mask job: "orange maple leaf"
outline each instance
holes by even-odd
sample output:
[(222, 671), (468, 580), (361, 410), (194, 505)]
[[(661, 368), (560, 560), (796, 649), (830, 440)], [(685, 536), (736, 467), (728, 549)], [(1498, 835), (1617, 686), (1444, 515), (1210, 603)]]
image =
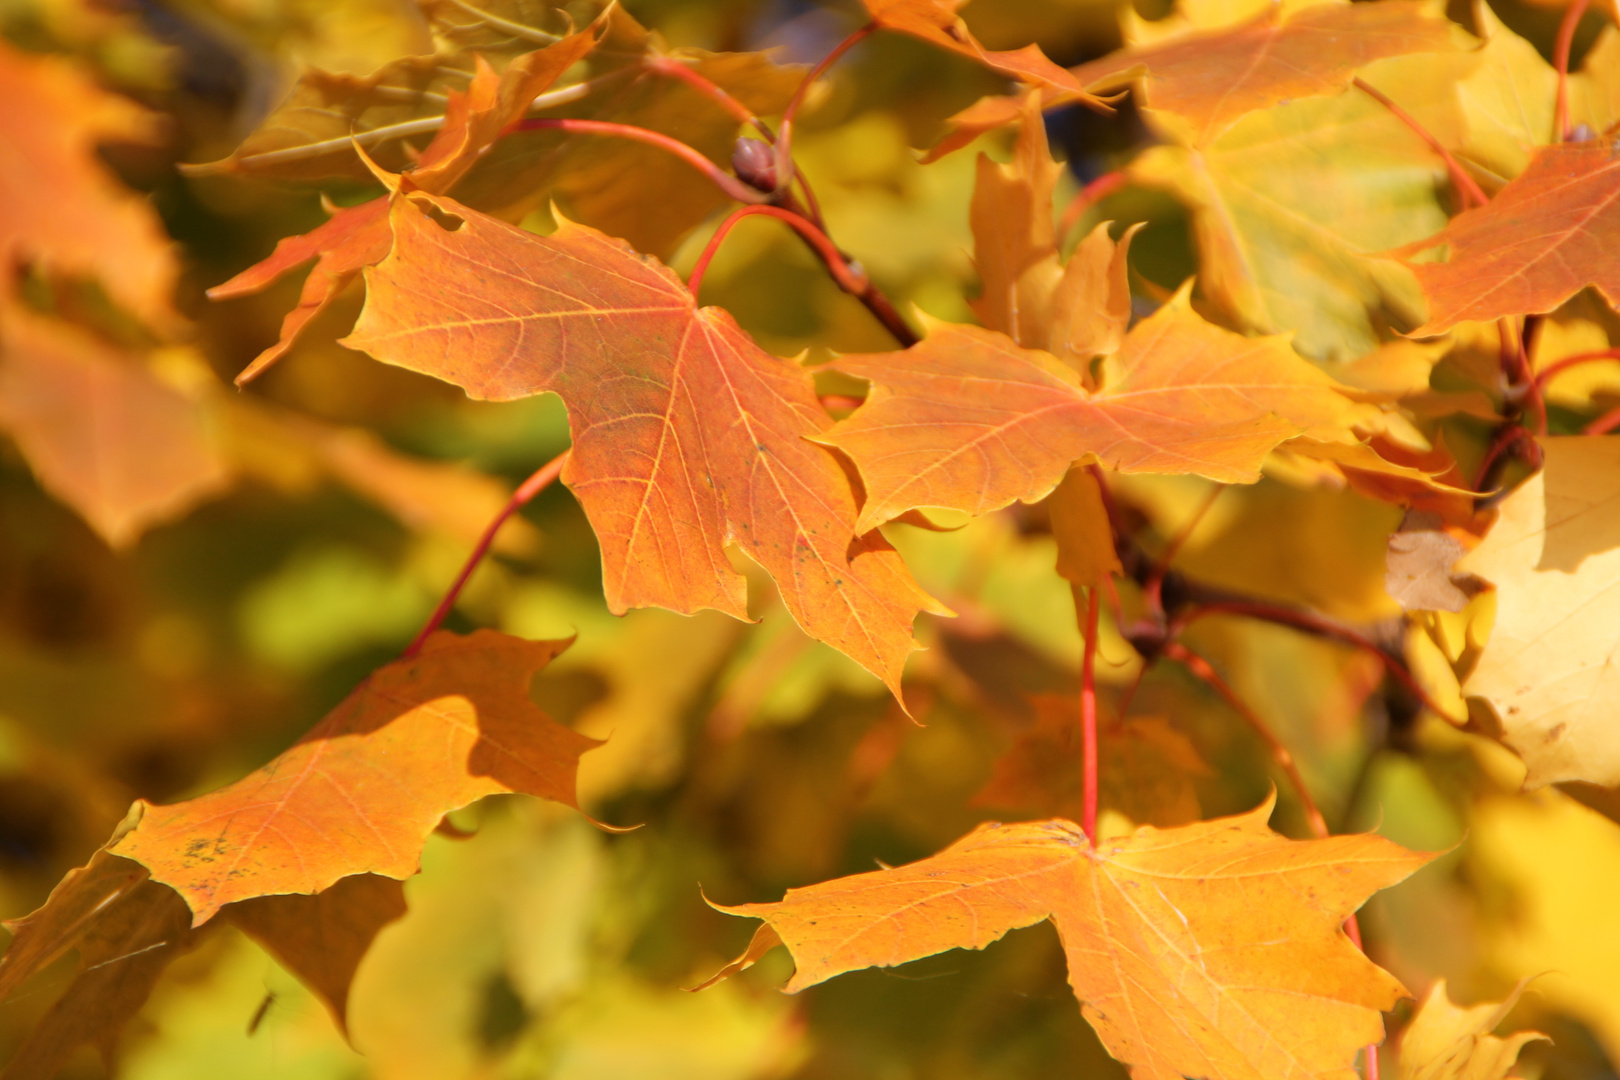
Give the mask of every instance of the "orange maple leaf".
[(1447, 261), (1412, 265), (1429, 305), (1428, 319), (1411, 336), (1433, 336), (1463, 321), (1491, 321), (1503, 316), (1548, 313), (1586, 286), (1595, 286), (1612, 306), (1620, 303), (1620, 253), (1613, 240), (1620, 231), (1620, 134), (1586, 142), (1538, 148), (1524, 172), (1501, 189), (1487, 205), (1470, 209), (1452, 219), (1440, 233), (1397, 251), (1405, 256), (1444, 245), (1450, 250)]
[[(773, 576), (791, 615), (809, 634), (839, 649), (898, 689), (918, 610), (942, 611), (912, 580), (896, 552), (874, 531), (857, 536), (855, 499), (840, 465), (826, 450), (810, 443), (831, 425), (805, 369), (765, 353), (721, 309), (701, 308), (669, 268), (590, 228), (566, 222), (552, 236), (541, 238), (446, 200), (417, 196), (396, 201), (392, 254), (367, 273), (368, 301), (347, 344), (388, 362), (453, 382), (477, 399), (508, 400), (551, 390), (564, 397), (575, 442), (562, 478), (581, 501), (601, 543), (605, 596), (612, 611), (653, 604), (686, 613), (709, 607), (746, 619), (746, 585), (723, 551), (733, 543)], [(449, 229), (425, 215), (418, 201), (461, 220)]]
[(1356, 1049), (1383, 1039), (1381, 1012), (1406, 994), (1399, 982), (1365, 957), (1343, 933), (1342, 923), (1370, 894), (1403, 879), (1432, 859), (1371, 834), (1292, 842), (1267, 828), (1272, 799), (1248, 814), (1162, 830), (1150, 826), (1093, 847), (1078, 827), (1062, 819), (1018, 825), (984, 824), (943, 852), (915, 863), (788, 891), (782, 902), (716, 907), (730, 914), (766, 919), (746, 953), (710, 983), (747, 966), (776, 944), (787, 944), (798, 968), (786, 988), (790, 994), (852, 969), (901, 964), (953, 948), (983, 948), (1011, 930), (1052, 919), (1067, 954), (1070, 983), (1106, 1048), (1141, 1080), (1283, 1080), (1306, 1077), (1351, 1080)]
[[(467, 92), (451, 91), (442, 126), (401, 184), (435, 193), (448, 191), (507, 129), (524, 114), (532, 100), (596, 46), (599, 27), (592, 26), (543, 49), (516, 58), (499, 77), (480, 55)], [(361, 269), (386, 257), (391, 242), (387, 195), (335, 212), (329, 221), (306, 234), (282, 239), (268, 258), (207, 291), (214, 301), (255, 294), (311, 258), (318, 260), (305, 280), (298, 305), (285, 316), (278, 341), (262, 352), (236, 379), (239, 386), (254, 378), (287, 353), (304, 327), (335, 300)]]
[(1457, 48), (1453, 28), (1426, 0), (1386, 0), (1376, 4), (1315, 4), (1283, 17), (1281, 5), (1269, 5), (1251, 21), (1221, 31), (1180, 35), (1162, 42), (1124, 49), (1074, 69), (1074, 78), (1096, 90), (1118, 89), (1141, 78), (1147, 107), (1178, 114), (1190, 126), (1189, 143), (1206, 144), (1244, 115), (1283, 101), (1341, 93), (1349, 84), (1354, 70), (1383, 58), (1418, 52), (1450, 51)]
[(903, 352), (845, 356), (833, 365), (874, 385), (865, 405), (823, 439), (847, 453), (859, 468), (868, 496), (856, 528), (866, 530), (918, 507), (945, 507), (979, 515), (1018, 500), (1033, 501), (1052, 491), (1072, 462), (1089, 455), (1122, 472), (1196, 474), (1224, 482), (1254, 482), (1264, 456), (1281, 441), (1319, 427), (1339, 426), (1351, 405), (1329, 378), (1292, 351), (1283, 337), (1246, 338), (1207, 323), (1179, 299), (1136, 326), (1105, 366), (1105, 385), (1095, 394), (1086, 390), (1076, 372), (1047, 353), (1020, 348), (1001, 334), (971, 326), (939, 324), (921, 344)]
[(103, 141), (154, 141), (157, 119), (132, 101), (102, 91), (64, 58), (27, 56), (0, 40), (0, 130), (5, 131), (5, 168), (0, 170), (0, 277), (9, 281), (16, 263), (36, 260), (49, 271), (95, 277), (111, 296), (153, 327), (166, 327), (177, 319), (170, 303), (177, 270), (171, 246), (155, 212), (141, 197), (121, 187), (96, 157), (96, 144)]
[(140, 822), (108, 850), (146, 865), (155, 880), (171, 886), (185, 898), (199, 926), (231, 902), (270, 894), (319, 892), (346, 876), (367, 873), (402, 879), (416, 872), (423, 844), (444, 814), (490, 794), (514, 792), (531, 794), (574, 806), (577, 760), (598, 742), (552, 721), (528, 700), (531, 677), (566, 647), (567, 641), (528, 642), (487, 629), (463, 638), (439, 632), (417, 654), (379, 669), (294, 746), (258, 771), (219, 791), (170, 806), (145, 805)]

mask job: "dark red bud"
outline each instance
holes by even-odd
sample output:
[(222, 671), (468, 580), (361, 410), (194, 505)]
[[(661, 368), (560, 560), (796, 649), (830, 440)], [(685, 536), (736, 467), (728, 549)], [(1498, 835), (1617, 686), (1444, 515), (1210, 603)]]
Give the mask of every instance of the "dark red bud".
[(775, 192), (777, 185), (775, 148), (763, 141), (747, 137), (739, 137), (735, 143), (732, 160), (733, 169), (738, 178), (757, 190), (764, 192)]

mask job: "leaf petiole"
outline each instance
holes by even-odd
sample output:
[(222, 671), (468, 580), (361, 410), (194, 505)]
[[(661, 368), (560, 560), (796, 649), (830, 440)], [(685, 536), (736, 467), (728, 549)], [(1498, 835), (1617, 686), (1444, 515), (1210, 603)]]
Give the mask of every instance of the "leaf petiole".
[(568, 459), (570, 452), (566, 450), (541, 467), (516, 489), (507, 503), (490, 522), (454, 581), (426, 623), (401, 655), (406, 658), (416, 655), (428, 639), (443, 623), (470, 577), (489, 550), (499, 530), (509, 518), (557, 479)]
[(512, 131), (558, 130), (571, 133), (604, 135), (636, 141), (662, 149), (678, 157), (706, 175), (732, 199), (747, 204), (759, 204), (770, 198), (768, 194), (760, 192), (727, 173), (694, 148), (670, 136), (644, 128), (614, 122), (577, 119), (532, 118), (523, 120), (513, 127)]

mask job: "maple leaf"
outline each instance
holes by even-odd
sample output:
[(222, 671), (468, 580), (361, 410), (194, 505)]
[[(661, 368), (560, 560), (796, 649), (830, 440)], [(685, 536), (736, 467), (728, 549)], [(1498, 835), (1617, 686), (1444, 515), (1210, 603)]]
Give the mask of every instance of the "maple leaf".
[[(211, 300), (223, 300), (257, 293), (311, 258), (317, 260), (304, 282), (298, 305), (285, 316), (278, 339), (237, 376), (238, 386), (254, 378), (289, 351), (300, 331), (332, 303), (363, 268), (385, 258), (391, 242), (387, 196), (336, 211), (329, 221), (306, 234), (282, 239), (269, 257), (208, 291)], [(442, 126), (405, 180), (390, 182), (432, 192), (448, 191), (503, 132), (524, 115), (533, 99), (596, 46), (598, 32), (593, 27), (514, 60), (500, 77), (480, 56), (467, 92), (450, 91)]]
[[(1380, 344), (1379, 326), (1393, 317), (1411, 325), (1421, 319), (1421, 294), (1414, 276), (1396, 260), (1377, 255), (1435, 231), (1446, 218), (1435, 196), (1444, 169), (1430, 148), (1370, 96), (1356, 93), (1286, 104), (1244, 117), (1206, 147), (1157, 146), (1140, 155), (1127, 169), (1133, 181), (1168, 191), (1190, 209), (1199, 258), (1200, 292), (1240, 327), (1263, 334), (1295, 330), (1295, 346), (1307, 356), (1344, 361), (1363, 355)], [(1382, 63), (1415, 66), (1422, 61), (1407, 57)]]
[(1178, 133), (1188, 145), (1206, 145), (1247, 113), (1288, 101), (1338, 94), (1348, 86), (1355, 70), (1383, 58), (1410, 53), (1448, 51), (1456, 48), (1454, 28), (1434, 5), (1423, 0), (1386, 0), (1377, 4), (1317, 3), (1285, 15), (1278, 4), (1269, 5), (1248, 22), (1218, 31), (1189, 33), (1125, 49), (1073, 69), (1076, 79), (1098, 91), (1108, 91), (1142, 80), (1145, 106), (1178, 117)]
[(320, 892), (344, 877), (365, 872), (402, 879), (416, 872), (423, 843), (446, 813), (492, 793), (521, 792), (575, 806), (574, 779), (579, 757), (597, 742), (556, 723), (529, 703), (528, 686), (532, 676), (565, 648), (567, 641), (530, 642), (484, 629), (464, 638), (439, 632), (417, 654), (380, 668), (294, 746), (261, 769), (224, 789), (178, 804), (146, 807), (142, 818), (109, 849), (146, 866), (155, 880), (171, 886), (187, 901), (199, 926), (231, 902), (272, 894)]
[(1612, 306), (1620, 301), (1620, 254), (1611, 240), (1620, 230), (1620, 134), (1582, 143), (1543, 147), (1534, 153), (1526, 170), (1503, 188), (1487, 205), (1462, 212), (1435, 235), (1399, 249), (1408, 255), (1442, 246), (1449, 250), (1448, 260), (1412, 265), (1429, 305), (1428, 320), (1411, 333), (1415, 336), (1435, 335), (1463, 321), (1488, 322), (1503, 316), (1548, 313), (1586, 286), (1594, 286)]
[[(1189, 740), (1161, 717), (1109, 718), (1098, 724), (1099, 807), (1118, 811), (1134, 823), (1173, 827), (1200, 819), (1200, 812), (1194, 781), (1214, 775)], [(1035, 720), (997, 761), (990, 778), (972, 799), (972, 805), (1045, 817), (1078, 818), (1083, 809), (1080, 714), (1077, 698), (1042, 695), (1033, 698)]]
[[(791, 615), (809, 634), (839, 649), (898, 689), (917, 610), (942, 611), (913, 583), (898, 556), (877, 533), (855, 529), (856, 507), (847, 479), (830, 453), (806, 440), (822, 435), (831, 423), (817, 402), (808, 371), (761, 351), (723, 310), (697, 307), (688, 290), (668, 268), (589, 228), (566, 222), (551, 237), (538, 237), (443, 199), (412, 197), (395, 202), (393, 251), (367, 274), (368, 301), (347, 344), (383, 361), (453, 382), (478, 399), (507, 400), (552, 390), (567, 403), (574, 445), (562, 477), (580, 500), (601, 544), (605, 593), (611, 611), (652, 604), (685, 613), (708, 607), (746, 618), (745, 581), (726, 561), (724, 546), (734, 544), (774, 577)], [(460, 220), (452, 230), (428, 218), (417, 202)]]
[(7, 1062), (4, 1078), (53, 1077), (80, 1045), (93, 1044), (110, 1061), (122, 1026), (138, 1012), (168, 964), (196, 944), (186, 907), (171, 888), (151, 882), (140, 865), (98, 850), (86, 866), (68, 872), (41, 908), (23, 918), (6, 922), (14, 940), (0, 963), (0, 1001), (9, 998), (24, 982), (70, 951), (78, 951), (76, 970), (66, 989)]
[(9, 431), (44, 487), (79, 513), (111, 546), (127, 546), (152, 524), (178, 516), (194, 504), (223, 490), (227, 479), (226, 465), (204, 402), (162, 381), (139, 360), (66, 323), (9, 304), (0, 304), (0, 426)]
[(1381, 1011), (1405, 995), (1400, 983), (1359, 953), (1340, 925), (1372, 893), (1402, 880), (1430, 860), (1373, 834), (1291, 842), (1267, 828), (1272, 799), (1247, 814), (1163, 830), (1149, 826), (1093, 847), (1073, 823), (1056, 820), (1017, 825), (985, 824), (937, 855), (903, 866), (790, 890), (782, 902), (719, 906), (724, 913), (766, 919), (749, 950), (715, 979), (746, 966), (776, 942), (787, 944), (797, 968), (786, 989), (793, 993), (849, 970), (901, 964), (953, 948), (983, 948), (1013, 929), (1052, 919), (1065, 948), (1072, 989), (1108, 1051), (1144, 1080), (1323, 1077), (1350, 1079), (1356, 1049), (1382, 1039)]
[(407, 913), (402, 882), (373, 874), (358, 874), (339, 879), (335, 884), (313, 895), (286, 894), (257, 897), (233, 903), (224, 909), (224, 916), (272, 953), (283, 966), (296, 973), (326, 1003), (341, 1031), (347, 1032), (347, 1004), (355, 973), (379, 931)]
[(1545, 467), (1502, 501), (1499, 519), (1483, 541), (1457, 565), (1458, 570), (1478, 575), (1496, 586), (1496, 618), (1489, 639), (1464, 687), (1466, 693), (1486, 699), (1502, 722), (1504, 740), (1525, 760), (1529, 788), (1565, 780), (1586, 780), (1609, 787), (1620, 783), (1620, 743), (1611, 727), (1609, 704), (1620, 691), (1620, 629), (1606, 603), (1620, 585), (1620, 441), (1601, 436), (1552, 437), (1544, 441)]
[(1034, 44), (1012, 51), (987, 51), (971, 33), (956, 12), (966, 0), (863, 0), (872, 22), (885, 28), (913, 36), (939, 47), (976, 60), (1000, 74), (1042, 89), (1047, 107), (1080, 101), (1100, 108), (1102, 100), (1087, 91), (1086, 85), (1067, 70), (1055, 64)]
[(1532, 1041), (1547, 1040), (1547, 1036), (1533, 1031), (1519, 1031), (1505, 1039), (1490, 1034), (1515, 1006), (1526, 982), (1522, 980), (1502, 1002), (1490, 1002), (1464, 1008), (1451, 1003), (1444, 979), (1438, 979), (1419, 1006), (1401, 1040), (1398, 1059), (1397, 1080), (1503, 1080), (1514, 1065), (1523, 1046)]
[(53, 273), (95, 277), (110, 296), (153, 327), (167, 327), (177, 321), (170, 302), (177, 269), (171, 247), (155, 213), (143, 199), (116, 183), (96, 156), (96, 144), (112, 140), (148, 142), (156, 140), (156, 117), (129, 100), (100, 90), (69, 62), (57, 57), (27, 56), (0, 40), (0, 102), (4, 102), (5, 160), (0, 172), (0, 276), (9, 281), (17, 264), (32, 260)]
[(975, 261), (985, 288), (972, 309), (986, 327), (1005, 333), (1022, 346), (1045, 349), (1077, 366), (1119, 348), (1132, 313), (1126, 265), (1130, 240), (1137, 228), (1129, 229), (1117, 245), (1108, 235), (1107, 224), (1100, 224), (1077, 247), (1066, 265), (1060, 261), (1053, 219), (1053, 194), (1060, 169), (1051, 157), (1037, 96), (1031, 93), (1019, 107), (1020, 132), (1011, 164), (1000, 166), (981, 154), (969, 219), (975, 241)]
[[(76, 972), (66, 989), (8, 1064), (4, 1076), (50, 1076), (80, 1045), (91, 1043), (110, 1056), (121, 1028), (136, 1014), (169, 964), (199, 943), (186, 904), (171, 887), (152, 881), (145, 866), (109, 853), (104, 846), (84, 866), (69, 872), (37, 911), (4, 924), (14, 938), (0, 963), (0, 1002), (10, 999), (18, 989), (70, 951), (78, 951)], [(262, 897), (228, 906), (228, 916), (322, 996), (342, 1029), (348, 991), (359, 962), (380, 929), (405, 913), (401, 883), (366, 874), (342, 879), (319, 895)], [(140, 816), (138, 806), (115, 831), (111, 845), (133, 828)]]
[(1087, 466), (1072, 467), (1046, 501), (1052, 532), (1057, 548), (1056, 571), (1058, 575), (1076, 585), (1090, 588), (1123, 569), (1115, 548), (1110, 521), (1100, 485)]
[(1254, 482), (1264, 455), (1284, 440), (1311, 429), (1338, 429), (1351, 406), (1329, 378), (1293, 352), (1283, 338), (1245, 338), (1208, 323), (1190, 310), (1184, 294), (1130, 331), (1119, 353), (1106, 360), (1102, 389), (1089, 393), (1074, 370), (1046, 353), (1019, 348), (1002, 335), (975, 327), (938, 324), (922, 343), (903, 352), (846, 356), (835, 362), (838, 369), (873, 383), (866, 404), (823, 439), (848, 454), (862, 474), (868, 497), (856, 527), (863, 530), (919, 507), (946, 507), (978, 516), (1017, 500), (1036, 501), (1054, 488), (1072, 463), (1090, 455), (1117, 471), (1199, 475), (1225, 482)]

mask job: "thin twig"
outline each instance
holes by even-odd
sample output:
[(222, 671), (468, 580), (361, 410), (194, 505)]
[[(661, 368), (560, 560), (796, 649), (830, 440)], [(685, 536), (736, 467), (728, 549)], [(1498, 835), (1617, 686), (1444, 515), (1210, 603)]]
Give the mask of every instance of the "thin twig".
[(1359, 76), (1352, 80), (1353, 85), (1375, 99), (1406, 125), (1436, 153), (1441, 157), (1464, 204), (1464, 209), (1474, 206), (1485, 206), (1489, 200), (1483, 191), (1450, 152), (1412, 116), (1381, 92), (1363, 81)]
[(1164, 655), (1183, 664), (1197, 677), (1208, 685), (1240, 715), (1267, 746), (1275, 763), (1288, 778), (1300, 803), (1312, 834), (1319, 838), (1327, 838), (1329, 830), (1325, 819), (1310, 793), (1293, 755), (1269, 727), (1219, 675), (1205, 659), (1178, 641), (1169, 641), (1164, 648)]
[(1369, 653), (1379, 659), (1389, 674), (1395, 678), (1426, 708), (1457, 726), (1462, 726), (1467, 722), (1452, 717), (1435, 703), (1398, 658), (1374, 641), (1352, 628), (1317, 614), (1259, 601), (1218, 601), (1196, 607), (1179, 616), (1173, 625), (1172, 638), (1193, 621), (1210, 614), (1227, 614), (1245, 616), (1288, 626), (1354, 646)]
[(526, 504), (557, 479), (569, 455), (569, 451), (564, 451), (539, 469), (518, 487), (506, 504), (488, 525), (452, 584), (426, 623), (401, 655), (406, 658), (416, 655), (431, 635), (440, 627), (454, 605), (465, 585), (490, 548), (500, 528), (520, 508)]
[(782, 221), (792, 227), (822, 261), (840, 288), (862, 302), (883, 324), (903, 347), (908, 347), (918, 340), (887, 299), (858, 267), (850, 263), (826, 234), (804, 216), (777, 206), (757, 204), (740, 208), (722, 222), (699, 257), (688, 280), (689, 289), (696, 299), (709, 264), (723, 239), (738, 222), (749, 216), (763, 215)]

